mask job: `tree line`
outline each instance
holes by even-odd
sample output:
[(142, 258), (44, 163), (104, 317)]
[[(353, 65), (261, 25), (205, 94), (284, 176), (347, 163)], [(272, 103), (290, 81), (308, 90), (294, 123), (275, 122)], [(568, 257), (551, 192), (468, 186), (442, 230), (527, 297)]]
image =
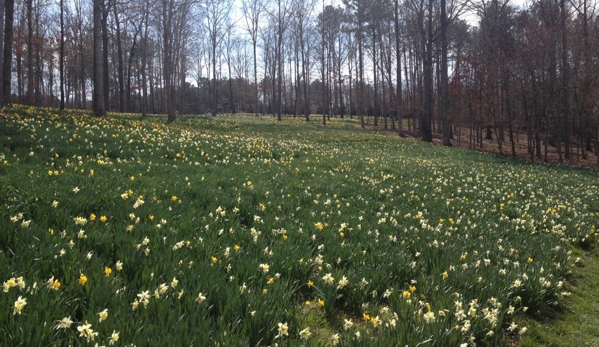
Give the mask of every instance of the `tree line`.
[(399, 135), (410, 133), (430, 142), (438, 135), (445, 146), (466, 139), (470, 147), (482, 147), (484, 139), (493, 139), (501, 152), (516, 154), (516, 144), (523, 136), (530, 159), (547, 159), (548, 147), (556, 148), (560, 160), (582, 157), (599, 150), (598, 84), (599, 68), (599, 24), (594, 0), (533, 0), (518, 6), (510, 0), (347, 0), (334, 4), (327, 0), (92, 0), (0, 0), (0, 67), (0, 104), (19, 103), (39, 106), (92, 109), (99, 117), (108, 111), (167, 114), (170, 122), (179, 114), (238, 113), (271, 114), (279, 119), (286, 113), (309, 121), (317, 115), (324, 124), (333, 117), (356, 117), (362, 124), (396, 130)]

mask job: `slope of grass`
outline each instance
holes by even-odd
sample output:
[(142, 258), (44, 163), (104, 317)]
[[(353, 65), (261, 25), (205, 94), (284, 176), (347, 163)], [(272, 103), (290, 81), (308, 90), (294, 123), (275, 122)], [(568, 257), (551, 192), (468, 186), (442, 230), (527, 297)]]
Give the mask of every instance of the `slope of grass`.
[(595, 244), (599, 194), (597, 172), (516, 163), (479, 153), (403, 140), (357, 129), (353, 121), (330, 121), (326, 127), (288, 118), (282, 122), (248, 116), (182, 119), (169, 126), (152, 117), (140, 121), (138, 115), (120, 115), (103, 119), (91, 118), (80, 112), (17, 107), (4, 110), (0, 119), (0, 276), (4, 291), (0, 295), (0, 346), (109, 344), (145, 346), (166, 345), (204, 346), (331, 345), (356, 346), (426, 345), (431, 346), (500, 346), (531, 332), (525, 317), (557, 307), (569, 296), (566, 283), (572, 264), (570, 247), (590, 247)]

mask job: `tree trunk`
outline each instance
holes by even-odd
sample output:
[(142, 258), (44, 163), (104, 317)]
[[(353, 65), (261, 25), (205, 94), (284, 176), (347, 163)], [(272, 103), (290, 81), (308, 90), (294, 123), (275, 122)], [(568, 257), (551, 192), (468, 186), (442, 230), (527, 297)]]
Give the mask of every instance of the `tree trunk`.
[(172, 4), (169, 0), (162, 0), (162, 11), (163, 9), (162, 17), (163, 33), (162, 31), (163, 39), (163, 68), (164, 86), (166, 97), (165, 103), (166, 101), (167, 122), (170, 123), (175, 122), (176, 116), (173, 106), (172, 83), (171, 79), (172, 77), (171, 68), (172, 46), (171, 48), (172, 38), (172, 34), (171, 32), (173, 23), (172, 22), (173, 11)]
[(93, 111), (96, 116), (101, 117), (106, 115), (104, 88), (103, 71), (104, 70), (102, 52), (102, 0), (94, 0), (93, 15), (93, 44), (94, 48), (93, 61), (93, 82), (94, 86), (93, 97)]
[(563, 133), (565, 148), (564, 147), (565, 155), (565, 159), (571, 159), (571, 154), (570, 127), (571, 127), (569, 113), (570, 113), (569, 96), (569, 73), (568, 50), (567, 31), (566, 20), (567, 14), (565, 4), (565, 0), (561, 0), (560, 5), (561, 9), (562, 43), (562, 93), (562, 102), (563, 124)]
[(102, 43), (103, 75), (103, 79), (104, 107), (105, 113), (110, 107), (110, 98), (109, 73), (108, 46), (108, 31), (107, 24), (109, 11), (111, 3), (109, 2), (112, 0), (101, 0), (101, 35)]
[(433, 107), (432, 109), (433, 95), (433, 77), (432, 54), (433, 29), (432, 18), (432, 12), (433, 8), (432, 4), (432, 0), (428, 0), (428, 12), (427, 27), (426, 29), (422, 28), (423, 61), (423, 110), (420, 124), (422, 140), (426, 142), (432, 142), (432, 131), (431, 126)]
[(116, 2), (113, 7), (114, 15), (116, 30), (117, 52), (118, 62), (118, 88), (119, 112), (125, 112), (125, 103), (124, 72), (124, 68), (123, 53), (121, 35), (120, 24)]
[(399, 0), (395, 0), (394, 3), (395, 7), (394, 16), (395, 40), (396, 58), (396, 77), (397, 81), (396, 84), (396, 103), (395, 109), (397, 121), (398, 122), (397, 131), (398, 135), (403, 137), (403, 114), (401, 109), (402, 105), (402, 91), (401, 60), (401, 56), (400, 45), (401, 39), (399, 21)]
[(449, 86), (448, 75), (448, 44), (447, 39), (448, 21), (446, 11), (446, 0), (440, 0), (441, 6), (441, 69), (440, 73), (441, 77), (441, 109), (442, 131), (442, 144), (445, 146), (451, 146), (451, 136), (450, 121), (448, 116), (449, 102), (449, 97), (448, 90)]
[(13, 49), (12, 45), (13, 37), (14, 5), (14, 0), (6, 0), (5, 7), (5, 20), (3, 56), (2, 77), (2, 88), (3, 98), (1, 106), (7, 105), (11, 104), (11, 81), (12, 55)]
[(378, 69), (377, 52), (376, 54), (377, 48), (376, 44), (377, 42), (377, 38), (376, 27), (377, 26), (373, 25), (372, 33), (373, 51), (373, 69), (374, 81), (373, 79), (374, 85), (374, 95), (373, 97), (374, 101), (373, 105), (374, 111), (374, 127), (378, 127), (379, 110), (378, 81), (377, 71)]
[(60, 111), (64, 110), (65, 106), (65, 94), (64, 83), (65, 85), (64, 76), (64, 61), (65, 63), (64, 54), (65, 43), (64, 24), (64, 0), (60, 0), (60, 51), (59, 55), (60, 83)]
[(358, 33), (357, 31), (358, 39), (358, 47), (359, 69), (359, 81), (357, 101), (357, 106), (358, 116), (360, 119), (361, 128), (365, 128), (364, 116), (362, 107), (363, 103), (363, 96), (364, 92), (363, 88), (364, 84), (364, 69), (362, 47), (362, 20), (358, 17)]
[[(6, 0), (0, 0), (0, 69), (4, 68), (3, 67), (4, 51), (5, 25), (4, 16), (5, 16)], [(4, 104), (3, 99), (3, 82), (2, 73), (0, 70), (0, 110)]]
[(33, 0), (26, 0), (27, 24), (27, 86), (26, 103), (30, 105), (34, 104), (34, 96), (33, 92), (34, 86), (34, 80), (33, 47)]

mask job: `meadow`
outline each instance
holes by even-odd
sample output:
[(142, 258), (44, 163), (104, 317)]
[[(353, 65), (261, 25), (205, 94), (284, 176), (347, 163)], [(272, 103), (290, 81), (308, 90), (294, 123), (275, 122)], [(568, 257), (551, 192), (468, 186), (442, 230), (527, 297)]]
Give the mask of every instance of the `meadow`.
[(4, 284), (0, 297), (0, 346), (461, 346), (508, 346), (528, 329), (517, 323), (517, 316), (538, 316), (548, 308), (559, 306), (568, 295), (565, 284), (578, 260), (571, 257), (571, 248), (589, 249), (596, 243), (599, 211), (598, 172), (515, 162), (481, 153), (406, 140), (359, 129), (352, 120), (333, 120), (326, 126), (288, 118), (278, 123), (273, 118), (252, 116), (182, 117), (169, 126), (159, 117), (140, 120), (139, 115), (112, 115), (103, 119), (89, 117), (86, 112), (19, 107), (5, 108), (0, 116), (0, 281)]

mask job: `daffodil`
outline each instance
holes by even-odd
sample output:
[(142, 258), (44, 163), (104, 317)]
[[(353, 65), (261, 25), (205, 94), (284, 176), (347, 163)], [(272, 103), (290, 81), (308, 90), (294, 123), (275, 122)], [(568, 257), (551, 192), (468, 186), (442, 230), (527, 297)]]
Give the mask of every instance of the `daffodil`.
[(288, 336), (288, 327), (287, 323), (278, 323), (278, 335), (274, 337), (276, 338), (280, 338), (284, 336)]
[(109, 338), (108, 337), (109, 343), (109, 345), (114, 345), (119, 339), (119, 333), (115, 331), (113, 331), (113, 332)]
[(88, 279), (84, 274), (80, 274), (79, 280), (78, 281), (80, 285), (85, 285), (88, 280)]
[(330, 338), (332, 345), (336, 345), (339, 344), (340, 338), (339, 334), (337, 333), (335, 334), (333, 334)]
[(334, 283), (334, 279), (331, 273), (327, 273), (326, 275), (321, 278), (328, 284), (331, 285), (335, 284)]
[(56, 329), (69, 329), (71, 326), (73, 322), (70, 317), (65, 317), (60, 320), (58, 320), (56, 325), (55, 328)]
[(346, 277), (347, 276), (342, 276), (342, 278), (338, 283), (337, 289), (340, 289), (346, 286), (349, 282)]
[(423, 316), (424, 320), (428, 323), (431, 323), (435, 321), (436, 320), (434, 312), (430, 311), (428, 312), (426, 312)]
[(16, 280), (15, 278), (12, 278), (7, 281), (3, 283), (3, 290), (4, 292), (8, 292), (10, 288), (14, 287), (17, 285)]
[(13, 308), (13, 315), (18, 314), (20, 315), (23, 309), (27, 304), (27, 303), (26, 299), (21, 296), (19, 296), (17, 300), (15, 302)]
[(307, 339), (312, 335), (309, 327), (307, 327), (299, 332), (300, 338), (303, 339)]
[(99, 322), (105, 321), (108, 316), (108, 311), (109, 310), (105, 309), (104, 310), (96, 314), (99, 316)]
[(46, 286), (50, 289), (53, 290), (57, 290), (60, 288), (61, 284), (58, 279), (54, 279), (54, 276), (53, 276), (46, 282)]
[(197, 299), (196, 297), (196, 302), (201, 303), (206, 300), (206, 296), (205, 296), (200, 292), (198, 295)]
[(98, 333), (93, 331), (90, 324), (86, 321), (85, 324), (78, 326), (77, 329), (78, 330), (80, 334), (79, 336), (81, 337), (85, 337), (87, 340), (87, 342), (93, 341), (94, 339), (98, 334)]

